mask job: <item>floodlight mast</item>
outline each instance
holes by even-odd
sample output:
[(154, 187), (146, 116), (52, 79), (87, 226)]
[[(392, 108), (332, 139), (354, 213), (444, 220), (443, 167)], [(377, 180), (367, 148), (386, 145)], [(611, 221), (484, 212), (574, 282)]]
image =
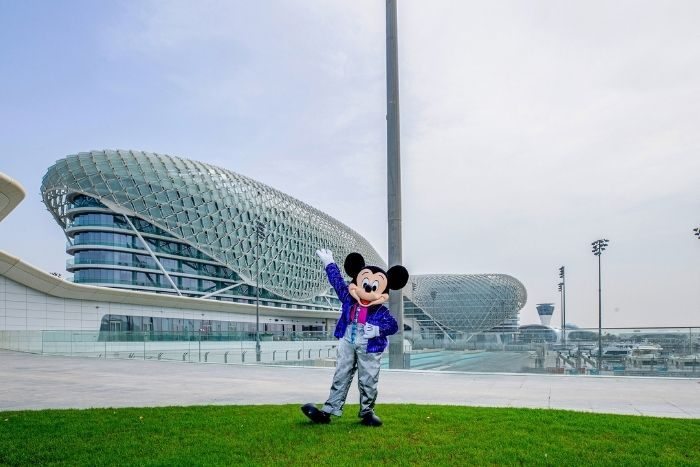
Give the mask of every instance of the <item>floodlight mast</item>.
[(566, 312), (565, 289), (565, 267), (561, 266), (559, 269), (559, 277), (561, 278), (561, 282), (559, 285), (559, 290), (561, 293), (561, 303), (562, 330), (562, 342), (565, 346), (566, 342)]
[(592, 251), (595, 256), (598, 256), (598, 273), (599, 284), (598, 293), (599, 297), (598, 336), (598, 354), (597, 365), (598, 373), (600, 375), (602, 359), (602, 304), (601, 281), (601, 257), (602, 253), (606, 248), (608, 246), (609, 240), (605, 239), (600, 239), (592, 242)]

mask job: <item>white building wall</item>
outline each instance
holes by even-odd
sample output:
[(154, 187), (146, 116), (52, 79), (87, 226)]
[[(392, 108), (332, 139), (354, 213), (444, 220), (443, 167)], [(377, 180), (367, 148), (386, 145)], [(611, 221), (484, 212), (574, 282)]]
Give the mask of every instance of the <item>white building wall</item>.
[[(242, 314), (214, 311), (191, 310), (187, 309), (84, 300), (55, 297), (30, 288), (0, 275), (0, 330), (9, 331), (36, 331), (51, 330), (98, 331), (102, 317), (107, 314), (177, 318), (182, 319), (198, 319), (255, 323), (255, 316), (250, 314)], [(260, 319), (261, 324), (269, 323), (280, 324), (324, 324), (324, 318), (283, 318), (261, 314)]]
[(540, 314), (539, 316), (542, 325), (547, 326), (549, 327), (553, 315), (551, 314)]
[[(0, 348), (34, 353), (105, 358), (135, 358), (195, 362), (228, 363), (249, 363), (255, 361), (255, 341), (149, 341), (145, 334), (142, 342), (111, 341), (99, 339), (99, 329), (102, 317), (106, 314), (245, 322), (255, 323), (255, 315), (184, 309), (54, 297), (0, 276)], [(261, 343), (261, 361), (265, 363), (332, 365), (338, 341), (314, 341), (266, 341)], [(324, 319), (302, 318), (281, 318), (261, 315), (260, 323), (293, 324), (321, 324)]]
[(0, 329), (4, 330), (7, 329), (6, 324), (6, 298), (5, 300), (6, 294), (5, 295), (6, 288), (6, 279), (2, 276), (0, 276)]

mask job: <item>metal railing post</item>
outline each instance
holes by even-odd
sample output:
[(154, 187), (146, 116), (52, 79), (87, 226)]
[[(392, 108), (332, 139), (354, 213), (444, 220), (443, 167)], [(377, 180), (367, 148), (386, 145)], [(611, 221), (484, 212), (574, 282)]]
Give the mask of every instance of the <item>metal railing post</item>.
[(690, 327), (689, 330), (689, 350), (688, 354), (691, 355), (693, 354), (693, 350), (692, 335), (692, 327)]

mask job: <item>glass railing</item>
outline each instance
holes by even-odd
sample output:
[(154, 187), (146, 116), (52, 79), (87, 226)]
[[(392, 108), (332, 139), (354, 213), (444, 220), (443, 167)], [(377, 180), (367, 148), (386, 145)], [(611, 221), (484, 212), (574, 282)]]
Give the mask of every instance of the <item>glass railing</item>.
[[(172, 290), (172, 286), (163, 275), (160, 283), (156, 283), (139, 280), (129, 280), (105, 278), (95, 278), (74, 276), (72, 282), (82, 284), (99, 284), (122, 285), (126, 285), (138, 287), (147, 287)], [(210, 293), (222, 288), (222, 286), (216, 287), (217, 288), (179, 285), (178, 288), (183, 292), (193, 292)], [(228, 290), (218, 294), (221, 295), (242, 296), (232, 290)], [(270, 301), (266, 297), (265, 301)], [(255, 297), (254, 292), (252, 297)]]
[[(147, 269), (154, 269), (159, 270), (159, 267), (154, 263), (149, 263), (133, 261), (118, 261), (107, 259), (79, 258), (71, 258), (66, 261), (66, 267), (71, 268), (77, 265), (114, 265)], [(214, 271), (200, 270), (195, 270), (190, 267), (186, 268), (180, 267), (164, 267), (169, 272), (173, 272), (195, 276), (204, 279), (218, 279), (239, 280), (239, 278), (233, 271), (227, 271), (211, 274)], [(164, 262), (163, 258), (159, 259)]]
[[(76, 238), (73, 242), (74, 243), (66, 242), (66, 250), (69, 251), (75, 247), (84, 246), (106, 246), (144, 251), (146, 249), (139, 243), (134, 243), (114, 242), (85, 239)], [(159, 247), (149, 243), (149, 248), (155, 252), (169, 255), (187, 260), (188, 259), (196, 259), (213, 262), (211, 258), (198, 251), (188, 251), (187, 253), (178, 251), (172, 251), (171, 249)]]
[[(102, 278), (94, 278), (74, 276), (66, 280), (79, 284), (84, 284), (91, 285), (95, 284), (107, 286), (118, 286), (123, 285), (137, 287), (148, 287), (170, 292), (175, 291), (163, 276), (161, 283), (154, 283), (142, 281)], [(329, 305), (324, 301), (309, 303), (289, 303), (278, 298), (266, 296), (266, 290), (261, 290), (260, 301), (260, 305), (292, 309), (329, 310)], [(231, 289), (215, 294), (215, 296), (225, 298), (229, 301), (233, 300), (242, 303), (255, 304), (256, 295), (254, 286), (247, 285), (249, 292), (248, 294), (242, 294), (239, 289)], [(178, 285), (179, 290), (184, 293), (193, 292), (198, 292), (204, 294), (211, 293), (230, 285), (230, 283), (223, 283), (215, 288), (207, 287), (186, 286)], [(177, 285), (177, 277), (173, 277)], [(340, 308), (339, 303), (335, 307)]]
[(75, 356), (108, 359), (134, 359), (208, 363), (255, 363), (312, 366), (333, 366), (336, 354), (337, 341), (331, 334), (320, 332), (286, 333), (260, 333), (260, 353), (257, 357), (255, 332), (134, 331), (0, 331), (0, 348), (47, 355)]
[(105, 284), (126, 285), (144, 287), (152, 287), (157, 288), (172, 289), (169, 283), (167, 283), (165, 279), (163, 284), (140, 281), (100, 278), (84, 278), (73, 276), (73, 283), (88, 284)]
[(93, 245), (98, 246), (108, 246), (115, 247), (132, 249), (145, 250), (142, 246), (133, 244), (129, 244), (117, 242), (98, 241), (92, 240), (82, 240), (78, 239), (71, 243), (66, 243), (66, 249), (68, 250), (75, 246)]
[(66, 226), (69, 229), (75, 227), (93, 226), (104, 227), (110, 227), (114, 228), (127, 230), (131, 231), (130, 227), (125, 223), (117, 223), (104, 220), (90, 220), (82, 218), (79, 218), (68, 222)]
[[(114, 265), (138, 268), (160, 270), (156, 264), (131, 261), (118, 261), (106, 259), (73, 258), (66, 261), (66, 267), (70, 268), (76, 265)], [(172, 267), (166, 267), (167, 272), (172, 272), (197, 276), (203, 279), (221, 279), (238, 280), (238, 277), (233, 273), (214, 275), (208, 274), (212, 271), (195, 271), (190, 268)]]
[[(91, 259), (77, 259), (73, 258), (66, 261), (66, 267), (71, 268), (76, 265), (116, 265), (120, 266), (140, 268), (145, 269), (152, 269), (159, 270), (158, 266), (154, 264), (136, 263), (137, 262), (107, 260)], [(178, 270), (172, 272), (183, 272)], [(168, 269), (169, 273), (172, 270)]]
[[(700, 327), (679, 327), (675, 328), (604, 328), (599, 336), (602, 346), (599, 352), (597, 329), (567, 329), (566, 341), (556, 329), (553, 335), (527, 332), (504, 334), (483, 333), (459, 338), (436, 334), (412, 334), (410, 330), (404, 333), (405, 361), (412, 370), (580, 375), (700, 377)], [(311, 366), (334, 366), (338, 341), (329, 332), (260, 332), (260, 354), (256, 350), (255, 332), (185, 331), (0, 331), (0, 348), (43, 354), (111, 358), (162, 360), (209, 363), (254, 363)], [(381, 362), (383, 367), (389, 367), (389, 356), (386, 352)]]
[[(105, 227), (123, 230), (123, 231), (134, 232), (129, 225), (123, 222), (117, 222), (105, 220), (98, 220), (86, 219), (82, 217), (68, 222), (65, 228), (70, 229), (80, 227)], [(172, 235), (156, 227), (142, 224), (132, 219), (140, 233), (156, 235), (167, 238), (174, 238)]]

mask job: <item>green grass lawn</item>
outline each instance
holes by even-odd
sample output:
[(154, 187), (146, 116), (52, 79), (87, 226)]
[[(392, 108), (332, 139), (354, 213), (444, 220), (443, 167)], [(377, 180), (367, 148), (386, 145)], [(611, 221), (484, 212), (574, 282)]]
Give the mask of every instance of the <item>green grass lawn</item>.
[(380, 405), (376, 411), (384, 420), (384, 427), (372, 428), (360, 425), (356, 416), (358, 406), (347, 406), (345, 416), (327, 425), (313, 425), (301, 413), (298, 406), (217, 406), (0, 412), (0, 465), (233, 465), (237, 464), (326, 465), (472, 465), (512, 464), (565, 466), (574, 465), (700, 465), (700, 420), (658, 418), (581, 413), (568, 411), (408, 405)]

